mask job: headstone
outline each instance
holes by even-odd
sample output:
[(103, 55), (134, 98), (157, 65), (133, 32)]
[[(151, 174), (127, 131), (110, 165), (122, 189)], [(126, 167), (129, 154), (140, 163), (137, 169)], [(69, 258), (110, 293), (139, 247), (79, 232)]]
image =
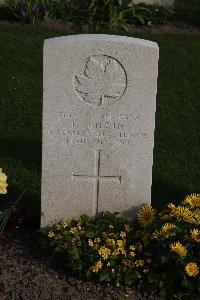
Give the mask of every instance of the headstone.
[(121, 36), (103, 35), (75, 35), (44, 40), (44, 73), (43, 140), (42, 185), (42, 213), (41, 226), (43, 227), (63, 218), (77, 218), (82, 214), (94, 216), (103, 211), (120, 212), (123, 217), (132, 218), (140, 206), (151, 201), (151, 191), (154, 137), (158, 62), (158, 47), (156, 43), (144, 40)]

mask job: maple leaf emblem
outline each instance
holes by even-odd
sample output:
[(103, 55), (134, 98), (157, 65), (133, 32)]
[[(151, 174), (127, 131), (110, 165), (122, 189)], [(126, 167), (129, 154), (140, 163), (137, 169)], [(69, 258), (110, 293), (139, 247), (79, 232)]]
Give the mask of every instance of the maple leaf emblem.
[(104, 55), (95, 55), (97, 56), (92, 56), (87, 59), (86, 65), (83, 73), (81, 74), (76, 73), (74, 76), (74, 86), (79, 98), (89, 104), (97, 106), (101, 106), (105, 107), (119, 100), (123, 95), (125, 91), (127, 83), (126, 74), (124, 69), (122, 65), (115, 59), (111, 57)]

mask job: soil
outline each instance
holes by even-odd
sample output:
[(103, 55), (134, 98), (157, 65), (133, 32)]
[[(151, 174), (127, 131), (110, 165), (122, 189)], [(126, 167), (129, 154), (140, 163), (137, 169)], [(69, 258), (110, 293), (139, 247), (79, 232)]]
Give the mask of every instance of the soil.
[(120, 287), (92, 282), (84, 281), (66, 274), (63, 269), (58, 268), (53, 262), (52, 259), (45, 254), (41, 252), (38, 242), (38, 235), (36, 231), (20, 230), (16, 232), (5, 236), (0, 236), (0, 300), (58, 300), (67, 299), (65, 300), (95, 299), (99, 300), (101, 299), (108, 300), (112, 299), (157, 300), (164, 300), (151, 295), (139, 295), (134, 289), (127, 287)]
[[(152, 24), (151, 26), (131, 25), (128, 26), (128, 33), (141, 32), (165, 33), (190, 33), (199, 34), (200, 32), (200, 26), (196, 26), (190, 25), (180, 21), (168, 21), (163, 24), (159, 25), (156, 25)], [(84, 24), (77, 24), (72, 22), (68, 22), (60, 20), (44, 20), (46, 21), (39, 22), (37, 25), (49, 28), (56, 29), (61, 29), (61, 30), (65, 29), (71, 31), (82, 33), (86, 33), (87, 29)], [(10, 21), (2, 20), (0, 18), (0, 26), (24, 26), (28, 27), (33, 26), (33, 25)], [(115, 33), (119, 33), (119, 28)], [(125, 33), (126, 35), (126, 31), (122, 31)]]

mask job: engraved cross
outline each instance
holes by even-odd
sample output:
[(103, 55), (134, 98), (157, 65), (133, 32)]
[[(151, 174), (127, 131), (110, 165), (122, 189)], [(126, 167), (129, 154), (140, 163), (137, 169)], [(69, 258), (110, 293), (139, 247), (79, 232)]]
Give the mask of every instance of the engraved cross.
[(94, 184), (94, 195), (93, 210), (93, 214), (95, 217), (98, 213), (99, 199), (99, 186), (100, 180), (113, 181), (117, 181), (115, 182), (121, 183), (121, 175), (119, 176), (100, 176), (100, 164), (101, 156), (100, 154), (101, 150), (97, 150), (99, 151), (95, 151), (95, 164), (94, 175), (92, 176), (76, 174), (73, 174), (72, 177), (73, 181), (78, 180), (93, 180)]

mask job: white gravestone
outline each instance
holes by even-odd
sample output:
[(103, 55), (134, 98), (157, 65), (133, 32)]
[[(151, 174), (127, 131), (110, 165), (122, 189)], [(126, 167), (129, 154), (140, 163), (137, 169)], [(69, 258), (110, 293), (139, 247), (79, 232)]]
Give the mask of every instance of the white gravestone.
[(144, 40), (121, 36), (103, 35), (75, 35), (44, 40), (44, 87), (43, 120), (43, 150), (42, 173), (42, 209), (41, 226), (43, 227), (63, 218), (77, 218), (82, 214), (96, 216), (100, 211), (120, 212), (122, 216), (129, 219), (134, 217), (135, 213), (141, 205), (151, 202), (151, 193), (156, 97), (158, 65), (158, 47), (156, 43)]

